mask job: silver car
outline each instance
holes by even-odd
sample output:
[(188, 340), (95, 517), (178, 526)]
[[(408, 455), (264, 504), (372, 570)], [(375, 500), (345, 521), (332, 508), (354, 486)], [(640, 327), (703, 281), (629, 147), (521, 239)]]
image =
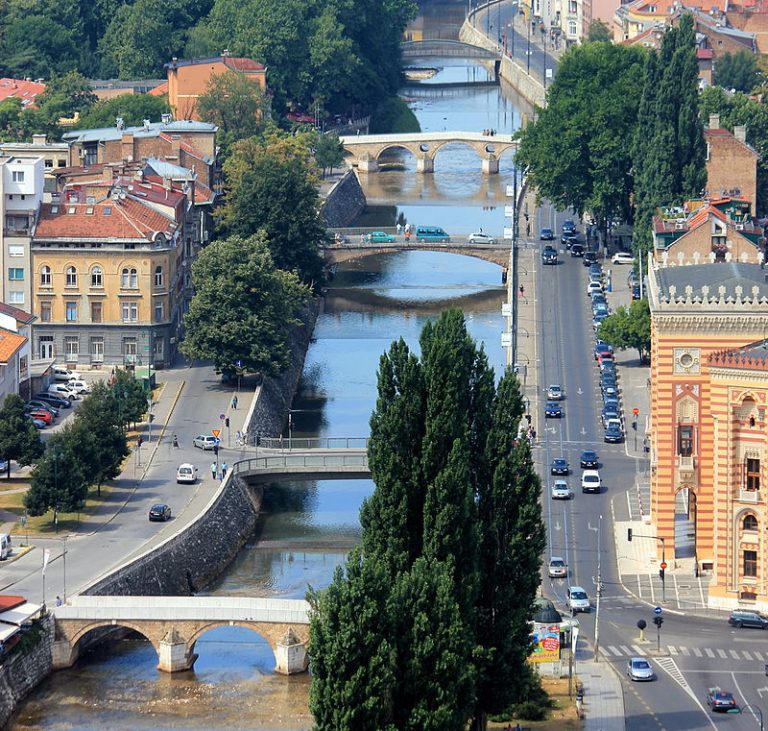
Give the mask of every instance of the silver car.
[(552, 556), (549, 561), (548, 568), (548, 574), (550, 578), (566, 578), (568, 574), (568, 569), (564, 559), (560, 557)]
[(213, 450), (217, 442), (217, 438), (212, 435), (197, 435), (193, 440), (193, 446), (205, 450)]
[(629, 678), (634, 681), (650, 681), (654, 680), (656, 676), (650, 663), (647, 659), (640, 657), (633, 657), (628, 661), (626, 673)]
[(496, 242), (495, 238), (482, 232), (476, 232), (471, 234), (468, 238), (468, 243), (473, 244), (495, 244)]

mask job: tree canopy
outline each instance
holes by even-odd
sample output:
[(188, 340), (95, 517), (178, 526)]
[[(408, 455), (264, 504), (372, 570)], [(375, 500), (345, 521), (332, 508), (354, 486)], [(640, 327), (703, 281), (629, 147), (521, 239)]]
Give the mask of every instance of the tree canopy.
[(718, 56), (714, 69), (715, 83), (722, 88), (746, 93), (750, 92), (763, 80), (755, 55), (749, 51), (743, 50), (736, 53), (724, 53)]
[(115, 126), (117, 117), (122, 118), (126, 126), (141, 126), (144, 119), (159, 120), (162, 114), (170, 111), (166, 96), (155, 96), (148, 94), (122, 94), (114, 98), (97, 101), (82, 114), (76, 127), (80, 129), (101, 128)]
[(376, 489), (361, 509), (362, 547), (353, 553), (325, 592), (310, 592), (311, 614), (310, 648), (313, 673), (310, 705), (318, 730), (419, 729), (464, 731), (471, 719), (475, 729), (486, 729), (488, 714), (506, 710), (537, 683), (525, 666), (530, 644), (529, 629), (545, 538), (539, 501), (541, 488), (526, 440), (514, 440), (524, 410), (517, 377), (509, 370), (495, 388), (493, 373), (484, 354), (469, 337), (461, 312), (449, 311), (423, 329), (418, 358), (401, 339), (380, 360), (377, 404), (371, 419), (369, 462)]
[(310, 296), (308, 289), (301, 284), (295, 274), (277, 269), (272, 259), (264, 232), (247, 238), (236, 236), (214, 242), (203, 250), (193, 265), (192, 272), (196, 292), (184, 320), (185, 336), (180, 348), (187, 357), (212, 360), (217, 371), (233, 373), (238, 361), (242, 361), (242, 367), (248, 371), (272, 375), (278, 375), (290, 363), (289, 335), (291, 326), (298, 323), (297, 315)]
[(589, 25), (587, 38), (588, 42), (611, 42), (613, 39), (610, 28), (606, 23), (599, 19), (595, 19)]
[(16, 461), (19, 465), (26, 466), (34, 463), (43, 454), (43, 446), (37, 429), (24, 412), (25, 402), (16, 394), (8, 394), (5, 399), (0, 410), (0, 458), (7, 461), (7, 477), (10, 478), (10, 460)]
[(602, 340), (619, 349), (637, 349), (641, 362), (645, 362), (649, 359), (651, 343), (650, 311), (647, 299), (633, 301), (629, 308), (621, 306), (601, 323), (597, 335)]

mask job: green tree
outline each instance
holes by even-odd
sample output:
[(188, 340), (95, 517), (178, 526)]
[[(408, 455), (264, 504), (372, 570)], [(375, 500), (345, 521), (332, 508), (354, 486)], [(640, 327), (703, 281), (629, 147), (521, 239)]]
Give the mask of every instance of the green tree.
[(629, 308), (621, 306), (601, 323), (598, 333), (598, 337), (616, 348), (624, 349), (635, 348), (638, 352), (641, 362), (647, 361), (650, 354), (651, 339), (650, 326), (650, 311), (647, 299), (633, 301)]
[(718, 56), (714, 69), (715, 83), (722, 88), (747, 93), (751, 92), (761, 81), (762, 77), (755, 55), (747, 50), (743, 50), (735, 53), (723, 53)]
[(149, 395), (141, 381), (136, 379), (131, 372), (124, 370), (117, 370), (113, 377), (110, 390), (105, 399), (105, 409), (109, 410), (116, 420), (117, 425), (124, 434), (127, 425), (140, 421), (147, 410), (147, 400)]
[(607, 24), (600, 19), (596, 19), (591, 22), (588, 29), (588, 35), (587, 40), (590, 42), (612, 42), (613, 39), (611, 31)]
[(317, 134), (314, 154), (317, 165), (321, 170), (322, 177), (324, 178), (327, 170), (332, 173), (334, 167), (341, 165), (344, 160), (344, 151), (343, 146), (338, 136), (335, 133)]
[(203, 250), (193, 265), (192, 273), (196, 292), (184, 320), (185, 336), (180, 350), (189, 358), (211, 359), (217, 371), (233, 372), (236, 361), (242, 361), (244, 370), (277, 376), (290, 362), (289, 336), (291, 327), (299, 323), (297, 316), (310, 294), (294, 274), (276, 269), (263, 234), (245, 238), (235, 236), (214, 242)]
[(66, 424), (62, 430), (52, 435), (48, 441), (45, 454), (32, 470), (30, 488), (24, 495), (23, 503), (31, 516), (41, 516), (50, 510), (54, 510), (54, 523), (59, 512), (73, 512), (83, 509), (89, 483), (85, 465), (79, 455), (80, 444), (73, 424)]
[(23, 400), (17, 394), (8, 394), (4, 400), (0, 412), (0, 455), (7, 463), (6, 477), (10, 479), (10, 463), (12, 459), (20, 465), (25, 466), (32, 464), (43, 454), (43, 447), (38, 430), (24, 412), (25, 405)]
[(159, 97), (148, 94), (123, 94), (110, 99), (96, 101), (81, 117), (76, 127), (82, 129), (113, 127), (116, 123), (117, 118), (121, 118), (126, 126), (141, 126), (144, 119), (159, 121), (162, 114), (169, 112), (168, 100), (165, 95)]
[(227, 178), (226, 202), (221, 211), (223, 225), (228, 235), (247, 237), (263, 230), (276, 268), (296, 273), (303, 282), (316, 290), (324, 281), (323, 264), (319, 249), (327, 237), (319, 215), (319, 196), (310, 149), (313, 135), (305, 134), (288, 136), (271, 133), (263, 138), (251, 138), (237, 142), (224, 166)]

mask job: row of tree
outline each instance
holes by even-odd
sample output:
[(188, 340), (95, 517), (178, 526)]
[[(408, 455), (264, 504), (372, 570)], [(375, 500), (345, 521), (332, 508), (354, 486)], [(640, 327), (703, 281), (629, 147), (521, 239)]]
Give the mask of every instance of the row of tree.
[(462, 313), (453, 309), (425, 327), (420, 338), (420, 358), (400, 339), (382, 356), (378, 373), (378, 399), (371, 421), (369, 460), (375, 490), (361, 509), (362, 541), (325, 591), (311, 593), (312, 710), (317, 729), (464, 731), (470, 719), (476, 729), (485, 729), (488, 714), (506, 711), (538, 684), (526, 661), (530, 648), (530, 627), (545, 537), (539, 501), (541, 489), (527, 440), (514, 440), (524, 409), (517, 377), (508, 371), (496, 386), (485, 354), (468, 335)]

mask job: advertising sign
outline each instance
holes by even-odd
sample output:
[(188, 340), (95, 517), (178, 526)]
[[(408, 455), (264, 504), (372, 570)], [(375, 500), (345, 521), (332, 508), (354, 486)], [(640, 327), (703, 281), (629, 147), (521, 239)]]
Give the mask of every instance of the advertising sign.
[(549, 662), (557, 662), (560, 658), (560, 628), (558, 624), (553, 625), (534, 623), (534, 629), (532, 637), (534, 644), (533, 652), (529, 657), (529, 661), (538, 663)]

